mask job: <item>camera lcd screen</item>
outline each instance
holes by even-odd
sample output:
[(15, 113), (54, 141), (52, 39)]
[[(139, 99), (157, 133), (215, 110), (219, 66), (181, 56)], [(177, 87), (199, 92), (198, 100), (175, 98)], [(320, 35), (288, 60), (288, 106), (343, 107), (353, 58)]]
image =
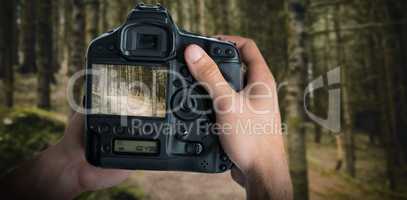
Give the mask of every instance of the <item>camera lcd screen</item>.
[(166, 89), (167, 81), (167, 67), (164, 65), (120, 65), (94, 64), (92, 67), (92, 83), (91, 112), (93, 114), (120, 115), (123, 116), (132, 116), (155, 117), (164, 118), (166, 113), (166, 97), (167, 93)]
[(125, 153), (144, 154), (156, 154), (159, 152), (158, 149), (158, 142), (156, 141), (147, 141), (129, 140), (115, 140), (114, 143), (114, 152), (119, 153)]

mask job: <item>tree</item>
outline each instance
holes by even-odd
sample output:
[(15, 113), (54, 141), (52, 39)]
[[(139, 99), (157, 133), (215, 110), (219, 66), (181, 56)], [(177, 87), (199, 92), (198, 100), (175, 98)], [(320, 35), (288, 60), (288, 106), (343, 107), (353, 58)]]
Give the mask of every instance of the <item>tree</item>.
[(112, 3), (112, 8), (114, 12), (114, 21), (113, 25), (116, 26), (119, 24), (124, 23), (127, 18), (128, 14), (129, 14), (130, 10), (134, 8), (134, 1), (132, 0), (118, 0), (114, 1), (110, 1), (109, 4)]
[(288, 147), (290, 168), (290, 172), (293, 179), (294, 191), (294, 199), (308, 200), (308, 184), (307, 165), (306, 154), (305, 131), (302, 124), (305, 120), (305, 115), (303, 107), (303, 93), (307, 70), (307, 64), (305, 52), (305, 18), (306, 10), (304, 1), (300, 0), (288, 0), (288, 43), (288, 53), (289, 57), (288, 64), (288, 73), (291, 74), (287, 78), (286, 94), (284, 98), (285, 112), (285, 117), (288, 129)]
[(194, 31), (198, 33), (203, 34), (205, 33), (205, 21), (204, 23), (205, 17), (205, 1), (199, 0), (195, 0), (194, 5), (195, 3), (195, 17), (193, 25), (194, 27)]
[(53, 7), (52, 0), (43, 0), (39, 2), (38, 25), (38, 58), (37, 62), (38, 70), (38, 87), (37, 98), (38, 100), (37, 104), (39, 108), (49, 109), (51, 106), (51, 90), (50, 86), (51, 80), (53, 73), (53, 61), (54, 57), (53, 46), (53, 28), (52, 17)]
[(350, 85), (350, 81), (348, 71), (349, 66), (345, 62), (344, 42), (342, 38), (341, 27), (341, 14), (342, 7), (339, 3), (335, 7), (335, 12), (334, 25), (336, 40), (336, 58), (338, 63), (338, 67), (341, 67), (341, 80), (342, 78), (341, 90), (343, 106), (344, 134), (345, 158), (346, 171), (350, 176), (355, 177), (356, 172), (355, 165), (355, 155), (354, 140), (352, 126), (352, 121), (349, 89)]
[(0, 8), (0, 23), (3, 28), (0, 29), (0, 69), (3, 69), (1, 74), (3, 78), (4, 88), (4, 92), (5, 100), (4, 105), (7, 107), (13, 107), (14, 103), (14, 72), (15, 56), (17, 49), (17, 40), (16, 36), (17, 28), (17, 19), (16, 12), (17, 14), (17, 9), (16, 1), (5, 1)]
[(37, 14), (36, 10), (37, 6), (37, 0), (24, 0), (23, 3), (22, 25), (23, 45), (23, 52), (24, 56), (23, 59), (23, 63), (19, 71), (24, 74), (28, 73), (32, 73), (36, 72), (36, 31), (36, 22), (37, 24), (36, 18)]
[(100, 13), (101, 11), (100, 18), (100, 22), (99, 29), (103, 32), (107, 32), (108, 26), (108, 12), (107, 12), (109, 5), (109, 1), (107, 0), (101, 0), (100, 5)]
[(209, 2), (208, 0), (208, 7), (210, 11), (211, 16), (210, 20), (210, 24), (207, 24), (212, 26), (212, 34), (229, 34), (230, 32), (230, 20), (231, 22), (230, 15), (231, 11), (230, 6), (232, 4), (230, 4), (232, 0), (225, 0), (220, 4), (219, 5), (219, 1), (214, 0), (210, 0)]
[[(385, 94), (383, 99), (386, 103), (383, 104), (383, 113), (386, 118), (384, 119), (386, 131), (385, 138), (387, 161), (387, 172), (390, 189), (395, 190), (399, 187), (399, 171), (398, 167), (400, 167), (402, 162), (401, 149), (397, 134), (398, 134), (396, 117), (395, 84), (394, 82), (395, 78), (395, 71), (397, 63), (397, 52), (396, 45), (399, 41), (395, 37), (394, 29), (383, 29), (378, 33), (382, 36), (380, 41), (378, 41), (379, 47), (383, 53), (383, 64), (380, 72), (383, 83), (382, 90)], [(384, 23), (391, 23), (399, 18), (391, 14), (396, 10), (393, 8), (394, 1), (383, 1), (382, 19)]]
[(62, 36), (63, 34), (62, 41), (63, 45), (64, 43), (63, 54), (64, 60), (67, 66), (70, 66), (71, 61), (70, 54), (74, 44), (73, 45), (71, 41), (72, 37), (72, 33), (73, 15), (72, 11), (73, 9), (73, 5), (72, 0), (63, 0), (63, 22), (64, 22), (62, 26), (63, 27)]
[(101, 5), (99, 0), (90, 0), (92, 1), (88, 1), (88, 5), (89, 5), (87, 10), (88, 16), (88, 24), (87, 22), (88, 27), (87, 32), (88, 32), (87, 36), (88, 35), (87, 41), (90, 41), (98, 36), (99, 32), (99, 25), (101, 16), (100, 13), (101, 8), (100, 10)]
[[(86, 20), (85, 13), (85, 5), (83, 0), (72, 0), (73, 4), (72, 39), (72, 43), (75, 44), (75, 50), (70, 52), (71, 65), (68, 68), (68, 76), (72, 76), (75, 73), (83, 69), (85, 62), (84, 58), (85, 56), (85, 39), (86, 35), (85, 31), (86, 26), (85, 21)], [(73, 90), (73, 98), (75, 101), (79, 106), (81, 101), (82, 97), (83, 78), (75, 82)], [(73, 112), (71, 110), (71, 115)]]
[[(240, 8), (240, 12), (235, 11), (239, 9), (229, 9), (227, 13), (229, 16), (230, 32), (234, 34), (241, 34), (244, 36), (254, 39), (259, 47), (277, 80), (283, 79), (285, 75), (288, 76), (291, 74), (286, 73), (287, 60), (287, 41), (286, 26), (287, 28), (286, 19), (286, 12), (284, 12), (285, 0), (276, 0), (272, 1), (264, 0), (256, 0), (253, 2), (230, 0), (228, 6)], [(238, 7), (235, 2), (240, 2)]]
[(57, 81), (55, 75), (60, 71), (63, 58), (63, 48), (61, 48), (62, 44), (63, 44), (62, 39), (63, 35), (62, 30), (61, 32), (63, 26), (61, 18), (62, 18), (61, 13), (63, 9), (62, 2), (64, 0), (54, 0), (52, 4), (52, 8), (53, 10), (52, 14), (53, 30), (52, 29), (53, 35), (53, 54), (54, 54), (52, 63), (52, 71), (51, 82), (56, 85)]
[(176, 7), (176, 16), (177, 16), (176, 20), (177, 20), (176, 22), (181, 29), (183, 28), (185, 19), (183, 18), (185, 18), (184, 11), (185, 10), (184, 5), (182, 2), (181, 4), (179, 0), (177, 0)]
[[(399, 47), (398, 51), (399, 65), (398, 64), (395, 70), (396, 77), (395, 81), (399, 89), (396, 91), (398, 95), (396, 95), (397, 105), (397, 110), (400, 110), (396, 114), (397, 120), (397, 124), (399, 132), (397, 136), (398, 141), (400, 141), (402, 149), (404, 162), (407, 162), (407, 134), (403, 134), (402, 130), (407, 130), (407, 106), (405, 102), (407, 102), (407, 68), (406, 70), (407, 62), (407, 57), (405, 56), (407, 51), (407, 37), (405, 37), (407, 34), (407, 26), (405, 22), (403, 25), (393, 25), (392, 28), (396, 35), (395, 38), (397, 39)], [(392, 18), (396, 21), (405, 21), (407, 18), (407, 14), (405, 11), (407, 8), (407, 1), (394, 1), (391, 8)]]

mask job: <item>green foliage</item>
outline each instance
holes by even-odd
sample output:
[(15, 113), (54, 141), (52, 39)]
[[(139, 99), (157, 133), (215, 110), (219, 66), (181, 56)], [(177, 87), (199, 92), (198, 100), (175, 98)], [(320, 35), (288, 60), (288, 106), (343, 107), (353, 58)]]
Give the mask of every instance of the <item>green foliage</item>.
[(54, 143), (61, 137), (65, 127), (65, 123), (63, 120), (59, 120), (56, 114), (49, 112), (33, 108), (25, 108), (21, 109), (16, 109), (10, 110), (0, 109), (0, 152), (3, 152), (0, 156), (1, 163), (0, 166), (0, 170), (3, 171), (12, 167), (24, 160), (30, 159), (36, 153), (46, 148), (49, 144)]
[(137, 200), (146, 199), (145, 195), (142, 190), (136, 187), (132, 186), (118, 186), (106, 190), (102, 190), (100, 191), (83, 193), (83, 194), (76, 198), (76, 200)]

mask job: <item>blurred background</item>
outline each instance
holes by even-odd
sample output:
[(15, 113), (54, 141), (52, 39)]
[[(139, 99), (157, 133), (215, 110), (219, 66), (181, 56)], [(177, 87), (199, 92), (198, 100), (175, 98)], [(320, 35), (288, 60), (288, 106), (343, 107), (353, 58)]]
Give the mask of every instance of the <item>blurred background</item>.
[[(284, 122), (288, 128), (286, 139), (296, 199), (336, 199), (340, 200), (359, 199), (407, 199), (406, 173), (407, 145), (407, 38), (407, 1), (400, 0), (175, 0), (159, 1), (168, 8), (177, 24), (183, 29), (207, 35), (224, 34), (243, 35), (256, 41), (278, 82), (283, 85), (279, 91), (280, 104)], [(68, 118), (71, 112), (66, 99), (66, 80), (74, 73), (84, 67), (86, 49), (91, 39), (120, 25), (136, 2), (131, 0), (3, 0), (0, 6), (0, 173), (4, 174), (22, 161), (33, 157), (48, 146), (57, 142), (61, 137)], [(230, 179), (229, 174), (212, 175), (188, 173), (136, 171), (124, 184), (111, 189), (83, 194), (80, 199), (245, 199), (244, 191)], [(322, 118), (328, 117), (329, 92), (336, 89), (341, 91), (341, 132), (333, 132), (311, 120), (304, 111), (304, 105), (313, 113)], [(321, 76), (325, 86), (308, 95), (304, 104), (304, 89), (310, 82)], [(341, 84), (327, 85), (327, 72), (334, 69), (341, 74)], [(76, 100), (80, 98), (81, 86), (75, 88)], [(157, 3), (147, 0), (143, 3)]]

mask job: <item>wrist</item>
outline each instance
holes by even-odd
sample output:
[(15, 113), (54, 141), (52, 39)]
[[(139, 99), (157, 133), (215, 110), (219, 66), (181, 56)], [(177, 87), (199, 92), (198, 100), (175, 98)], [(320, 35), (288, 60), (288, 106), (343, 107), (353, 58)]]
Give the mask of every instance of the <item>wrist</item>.
[[(246, 179), (245, 185), (249, 195), (255, 199), (292, 199), (291, 195), (292, 191), (291, 179), (290, 176), (285, 152), (284, 149), (284, 144), (282, 138), (274, 141), (268, 145), (263, 145), (262, 148), (259, 148), (259, 152), (257, 156), (253, 160), (249, 168), (244, 172)], [(256, 194), (261, 195), (256, 198)]]
[(245, 161), (240, 163), (243, 166), (239, 166), (245, 176), (255, 172), (258, 173), (268, 173), (269, 170), (273, 162), (273, 160), (278, 160), (278, 158), (274, 158), (276, 155), (276, 151), (280, 151), (280, 148), (275, 146), (276, 145), (272, 143), (269, 141), (265, 140), (260, 143), (257, 143), (252, 149), (245, 159), (241, 159)]

